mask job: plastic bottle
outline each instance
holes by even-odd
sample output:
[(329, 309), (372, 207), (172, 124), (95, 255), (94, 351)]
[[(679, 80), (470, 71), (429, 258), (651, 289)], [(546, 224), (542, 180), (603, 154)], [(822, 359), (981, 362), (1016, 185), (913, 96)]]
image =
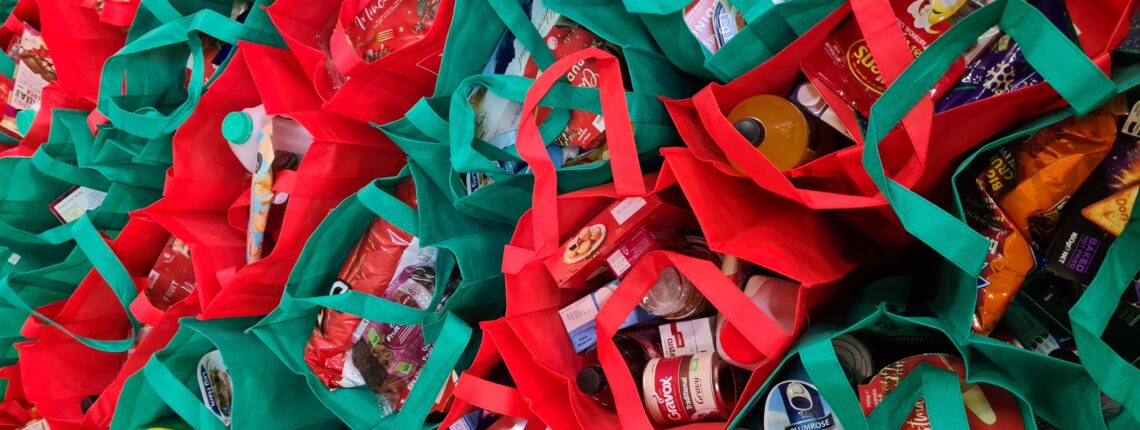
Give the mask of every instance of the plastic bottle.
[(267, 115), (263, 106), (259, 105), (254, 107), (232, 112), (225, 117), (222, 126), (222, 134), (229, 141), (231, 149), (248, 172), (254, 172), (256, 165), (258, 145), (262, 131), (268, 123), (272, 122), (272, 140), (274, 149), (303, 155), (311, 145), (313, 140), (312, 136), (301, 124), (287, 117)]
[[(585, 366), (578, 372), (575, 383), (578, 389), (603, 407), (613, 409), (615, 405), (612, 391), (597, 357), (597, 350), (595, 349), (587, 353)], [(620, 334), (615, 336), (613, 340), (629, 370), (635, 379), (640, 378), (646, 364), (652, 359), (659, 358), (663, 356), (659, 345), (647, 342), (641, 342), (635, 339)]]

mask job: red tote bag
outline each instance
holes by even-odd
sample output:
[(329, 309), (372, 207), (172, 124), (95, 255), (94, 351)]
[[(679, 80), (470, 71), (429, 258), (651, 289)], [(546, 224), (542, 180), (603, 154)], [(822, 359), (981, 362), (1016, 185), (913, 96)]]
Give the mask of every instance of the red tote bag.
[[(143, 211), (186, 243), (207, 250), (193, 256), (196, 269), (212, 273), (196, 287), (203, 306), (203, 318), (264, 315), (278, 304), (285, 282), (307, 238), (333, 207), (372, 179), (395, 174), (404, 164), (404, 155), (376, 128), (321, 109), (321, 100), (311, 88), (298, 62), (285, 50), (253, 44), (242, 44), (234, 59), (203, 98), (199, 107), (174, 136), (174, 166), (169, 173), (163, 199)], [(272, 252), (253, 264), (245, 264), (245, 232), (248, 214), (249, 174), (236, 159), (221, 133), (221, 124), (226, 114), (263, 103), (268, 114), (289, 116), (304, 126), (315, 139), (296, 171), (281, 175), (274, 190), (288, 192), (289, 202), (272, 230), (276, 243)]]
[(353, 20), (376, 2), (365, 0), (353, 0), (314, 2), (303, 0), (278, 0), (266, 10), (324, 103), (324, 108), (334, 113), (363, 122), (383, 124), (399, 119), (420, 98), (430, 96), (434, 89), (446, 35), (451, 23), (454, 6), (454, 0), (439, 0), (434, 20), (422, 39), (392, 52), (372, 62), (367, 62), (358, 55), (345, 34), (346, 27), (356, 25)]
[[(761, 94), (788, 95), (801, 78), (800, 65), (809, 53), (821, 49), (824, 38), (847, 18), (855, 16), (886, 82), (890, 83), (914, 60), (887, 0), (856, 0), (841, 7), (767, 62), (728, 84), (711, 84), (689, 99), (665, 103), (684, 141), (697, 159), (709, 164), (725, 175), (751, 180), (757, 187), (816, 210), (831, 210), (887, 249), (902, 249), (899, 245), (911, 242), (861, 165), (862, 147), (861, 141), (793, 169), (781, 171), (745, 141), (726, 118), (727, 113), (744, 99)], [(881, 143), (887, 174), (909, 187), (928, 194), (937, 192), (938, 179), (944, 177), (963, 153), (1008, 125), (1065, 105), (1063, 99), (1045, 82), (934, 114), (932, 100), (924, 100), (903, 122), (904, 127), (889, 134)], [(1086, 53), (1104, 70), (1108, 67), (1110, 50), (1127, 34), (1132, 1), (1123, 0), (1066, 1)], [(850, 130), (858, 130), (854, 115), (847, 109), (835, 110)], [(820, 87), (825, 99), (833, 106), (845, 106), (834, 93)], [(742, 168), (738, 171), (728, 160)]]
[[(132, 328), (121, 304), (99, 272), (92, 270), (67, 300), (42, 307), (38, 311), (67, 329), (70, 334), (52, 325), (44, 325), (33, 316), (26, 323), (21, 334), (30, 340), (16, 345), (20, 358), (21, 379), (25, 397), (49, 423), (54, 428), (83, 428), (84, 412), (81, 406), (85, 398), (94, 396), (115, 398), (123, 380), (138, 367), (123, 373), (126, 353), (98, 351), (76, 340), (75, 335), (96, 339), (121, 339), (129, 337)], [(144, 285), (151, 268), (169, 239), (169, 234), (156, 223), (136, 216), (130, 221), (116, 240), (110, 243), (110, 247), (137, 285)], [(197, 302), (196, 297), (163, 312), (150, 306), (146, 294), (139, 294), (131, 307), (132, 313), (139, 322), (157, 326), (168, 313), (177, 316), (193, 315)], [(152, 338), (149, 334), (143, 339), (157, 350), (164, 344), (161, 334)], [(60, 373), (72, 375), (68, 378), (59, 378)], [(136, 363), (140, 359), (132, 356)]]
[[(612, 96), (621, 92), (620, 82), (605, 71), (616, 64), (613, 57), (590, 49), (557, 62), (535, 82), (524, 104), (518, 142), (520, 154), (535, 171), (534, 207), (521, 218), (504, 258), (507, 294), (507, 317), (482, 325), (488, 337), (492, 338), (523, 396), (538, 417), (554, 428), (623, 428), (643, 425), (644, 414), (635, 397), (621, 400), (618, 413), (604, 409), (577, 391), (573, 381), (584, 359), (575, 352), (565, 332), (558, 310), (587, 292), (559, 288), (541, 261), (557, 251), (562, 239), (574, 233), (583, 224), (619, 198), (659, 193), (676, 185), (677, 171), (669, 160), (659, 175), (641, 176), (627, 122), (618, 122), (607, 130), (615, 183), (557, 196), (554, 169), (542, 145), (532, 113), (562, 69), (586, 58), (596, 58), (602, 78), (600, 85), (603, 113), (610, 118), (626, 114), (623, 98)], [(782, 266), (792, 266), (801, 257), (805, 268), (818, 258), (796, 249), (781, 252), (778, 239), (766, 248), (773, 256), (760, 255), (759, 261), (806, 281), (797, 294), (793, 327), (789, 331), (777, 327), (711, 263), (668, 254), (685, 261), (680, 268), (736, 325), (759, 328), (744, 334), (746, 340), (773, 363), (754, 372), (749, 388), (755, 391), (807, 323), (808, 311), (827, 301), (838, 282), (865, 261), (856, 251), (849, 255), (830, 251), (837, 245), (849, 244), (840, 230), (828, 227), (827, 219), (802, 207), (799, 213), (790, 210), (797, 206), (773, 196), (768, 207), (779, 211), (781, 202), (790, 211), (771, 225), (771, 234), (803, 228), (819, 233), (817, 237), (788, 237), (802, 241), (804, 250), (836, 258), (814, 273), (803, 267), (798, 272)], [(647, 288), (656, 279), (657, 271), (632, 280), (628, 276), (617, 290)], [(744, 252), (745, 244), (725, 246), (710, 239), (710, 245)], [(721, 190), (713, 190), (707, 198), (715, 198)], [(599, 330), (599, 340), (614, 333), (605, 333)], [(687, 197), (691, 190), (680, 187)], [(642, 413), (640, 421), (631, 413)], [(703, 424), (723, 427), (725, 423)], [(705, 227), (699, 213), (696, 219)], [(818, 291), (814, 297), (805, 292)]]

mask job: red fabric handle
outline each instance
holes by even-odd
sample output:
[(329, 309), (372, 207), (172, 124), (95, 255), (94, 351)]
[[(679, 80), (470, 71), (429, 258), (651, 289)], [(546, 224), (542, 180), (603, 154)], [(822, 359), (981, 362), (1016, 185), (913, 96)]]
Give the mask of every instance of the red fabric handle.
[(728, 321), (736, 326), (750, 328), (741, 331), (750, 344), (769, 357), (780, 357), (787, 351), (805, 320), (806, 315), (801, 307), (797, 306), (795, 322), (792, 332), (786, 332), (756, 307), (750, 299), (711, 262), (668, 251), (655, 251), (646, 255), (632, 270), (602, 307), (596, 320), (599, 359), (613, 392), (618, 414), (623, 426), (627, 428), (653, 428), (642, 404), (636, 387), (640, 380), (631, 375), (612, 339), (623, 322), (639, 303), (656, 281), (660, 272), (669, 267), (674, 267), (698, 289)]
[[(890, 0), (851, 0), (851, 6), (853, 15), (866, 41), (886, 86), (892, 84), (914, 60), (915, 56), (894, 12)], [(934, 114), (934, 104), (932, 98), (926, 97), (921, 100), (903, 120), (902, 124), (912, 144), (916, 156), (894, 176), (899, 183), (910, 184), (916, 182), (925, 169)]]
[(599, 74), (598, 82), (600, 93), (602, 112), (606, 127), (605, 131), (616, 192), (619, 196), (644, 196), (647, 192), (639, 162), (618, 59), (611, 54), (596, 48), (588, 48), (569, 55), (554, 63), (537, 78), (528, 92), (522, 108), (516, 145), (519, 154), (528, 164), (534, 173), (533, 206), (534, 250), (524, 250), (508, 246), (504, 261), (516, 261), (515, 269), (556, 252), (558, 245), (557, 174), (540, 134), (535, 113), (539, 103), (559, 80), (573, 67), (587, 60), (594, 60)]
[(510, 387), (492, 382), (464, 372), (460, 377), (453, 393), (455, 397), (481, 409), (511, 417), (527, 419), (532, 422), (536, 420), (526, 401), (519, 392), (517, 388)]

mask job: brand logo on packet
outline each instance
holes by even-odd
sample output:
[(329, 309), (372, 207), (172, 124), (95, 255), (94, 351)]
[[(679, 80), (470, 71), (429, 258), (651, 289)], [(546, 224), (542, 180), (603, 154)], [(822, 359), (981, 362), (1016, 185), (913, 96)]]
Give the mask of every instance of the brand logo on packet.
[(852, 75), (862, 84), (868, 89), (880, 95), (885, 91), (885, 85), (881, 76), (879, 68), (871, 54), (870, 50), (865, 39), (859, 39), (848, 48), (846, 59), (847, 65)]
[(664, 407), (667, 417), (672, 420), (678, 421), (682, 419), (677, 402), (673, 393), (674, 388), (673, 383), (673, 376), (668, 377), (663, 377), (659, 379), (659, 386), (657, 395), (655, 395), (657, 403)]

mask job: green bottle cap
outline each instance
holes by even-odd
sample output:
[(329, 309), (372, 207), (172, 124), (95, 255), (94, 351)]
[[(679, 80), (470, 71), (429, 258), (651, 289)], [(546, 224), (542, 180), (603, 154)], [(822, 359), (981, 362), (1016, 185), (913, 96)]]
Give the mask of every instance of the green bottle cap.
[(22, 135), (26, 135), (30, 129), (37, 113), (37, 111), (32, 109), (27, 109), (17, 112), (16, 117), (17, 130)]
[(249, 140), (252, 135), (253, 129), (253, 121), (250, 115), (245, 112), (238, 111), (229, 113), (223, 120), (222, 129), (222, 133), (225, 138), (232, 143), (237, 144), (243, 144)]

